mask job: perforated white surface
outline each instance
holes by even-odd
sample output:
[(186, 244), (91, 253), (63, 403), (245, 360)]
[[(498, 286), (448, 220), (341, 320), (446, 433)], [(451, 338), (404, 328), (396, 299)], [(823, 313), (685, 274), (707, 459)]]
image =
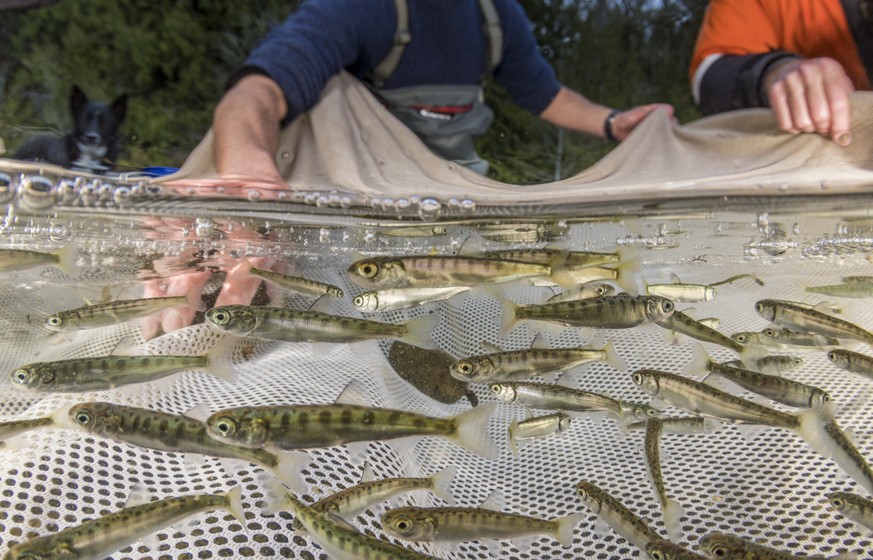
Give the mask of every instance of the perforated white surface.
[[(349, 223), (344, 227), (312, 227), (273, 220), (204, 221), (61, 217), (8, 219), (0, 232), (0, 247), (51, 250), (72, 242), (78, 247), (78, 273), (72, 277), (50, 267), (0, 274), (0, 421), (42, 416), (67, 403), (100, 399), (180, 414), (202, 403), (212, 410), (245, 404), (330, 403), (353, 378), (362, 381), (373, 404), (447, 417), (470, 408), (466, 399), (447, 406), (426, 398), (393, 373), (384, 356), (387, 344), (324, 345), (236, 342), (234, 363), (240, 379), (234, 385), (195, 371), (177, 375), (167, 391), (148, 384), (132, 389), (73, 395), (33, 395), (13, 390), (7, 375), (24, 362), (108, 354), (122, 337), (142, 343), (136, 322), (64, 336), (43, 329), (42, 320), (52, 312), (108, 299), (138, 297), (144, 280), (204, 267), (216, 270), (215, 290), (222, 270), (242, 256), (268, 256), (288, 263), (288, 271), (341, 286), (346, 295), (333, 312), (357, 316), (351, 301), (363, 289), (349, 282), (345, 270), (361, 254), (452, 253), (478, 228), (471, 224), (449, 224), (446, 237), (405, 238), (380, 234), (386, 228)], [(290, 514), (262, 515), (261, 469), (139, 448), (70, 430), (42, 429), (27, 434), (21, 447), (0, 449), (0, 554), (14, 541), (44, 535), (122, 507), (132, 487), (142, 482), (155, 497), (221, 491), (242, 484), (247, 521), (245, 528), (222, 511), (197, 517), (199, 524), (161, 531), (157, 543), (137, 543), (113, 556), (117, 559), (312, 558), (323, 556), (309, 538), (293, 534)], [(826, 298), (805, 292), (804, 286), (835, 283), (848, 274), (873, 274), (873, 223), (863, 216), (714, 214), (679, 217), (571, 223), (569, 234), (554, 241), (569, 249), (607, 251), (629, 245), (640, 247), (645, 279), (669, 282), (673, 273), (686, 283), (713, 283), (739, 273), (753, 273), (766, 283), (762, 288), (746, 280), (718, 287), (714, 301), (677, 306), (695, 308), (698, 317), (717, 317), (723, 333), (761, 329), (768, 324), (753, 311), (754, 301), (767, 297), (816, 303)], [(871, 560), (873, 542), (826, 504), (825, 493), (841, 490), (864, 493), (829, 460), (821, 458), (793, 434), (765, 428), (750, 442), (731, 426), (711, 435), (665, 435), (661, 446), (666, 490), (686, 508), (683, 544), (692, 548), (709, 531), (731, 532), (799, 555), (853, 552)], [(499, 460), (485, 460), (441, 439), (424, 438), (402, 460), (391, 446), (374, 442), (363, 457), (351, 457), (344, 447), (311, 450), (313, 461), (304, 474), (311, 501), (358, 482), (365, 461), (378, 477), (429, 474), (453, 463), (459, 469), (451, 489), (459, 505), (478, 506), (494, 489), (503, 492), (507, 511), (550, 518), (585, 509), (574, 493), (576, 483), (586, 478), (614, 495), (666, 537), (658, 504), (647, 481), (640, 431), (623, 437), (612, 422), (577, 418), (566, 433), (525, 444), (518, 458), (509, 453), (506, 426), (523, 416), (522, 408), (499, 404), (489, 429), (502, 450)], [(629, 368), (622, 373), (602, 364), (589, 365), (577, 386), (633, 401), (649, 400), (631, 381), (631, 371), (643, 367), (678, 372), (691, 360), (693, 340), (671, 344), (665, 330), (652, 326), (622, 331), (585, 332), (578, 329), (545, 329), (546, 339), (555, 346), (610, 339)], [(500, 306), (492, 296), (475, 294), (417, 309), (366, 317), (397, 322), (433, 311), (441, 316), (434, 337), (440, 347), (456, 357), (482, 352), (481, 340), (512, 350), (527, 347), (542, 324), (529, 322), (499, 337)], [(564, 548), (546, 535), (521, 552), (512, 544), (464, 543), (452, 550), (442, 545), (411, 545), (438, 556), (456, 558), (641, 558), (645, 556), (613, 532), (596, 532), (593, 513), (577, 526), (573, 548)], [(837, 421), (855, 432), (858, 449), (873, 458), (871, 383), (834, 367), (820, 350), (804, 354), (804, 366), (786, 375), (828, 390), (837, 402)], [(200, 353), (220, 339), (202, 323), (162, 336), (143, 347), (155, 353)], [(873, 330), (873, 310), (867, 300), (836, 299), (845, 317)], [(554, 291), (521, 283), (506, 286), (506, 294), (521, 304), (545, 301)], [(380, 505), (353, 521), (360, 529), (380, 537)], [(273, 303), (304, 309), (312, 299), (270, 289)], [(395, 500), (393, 504), (439, 505), (436, 497), (421, 493)], [(472, 386), (481, 402), (494, 402), (485, 385)], [(729, 351), (707, 344), (708, 351), (721, 360), (733, 359)], [(542, 247), (484, 241), (485, 248)], [(873, 349), (849, 342), (848, 347), (870, 353)]]

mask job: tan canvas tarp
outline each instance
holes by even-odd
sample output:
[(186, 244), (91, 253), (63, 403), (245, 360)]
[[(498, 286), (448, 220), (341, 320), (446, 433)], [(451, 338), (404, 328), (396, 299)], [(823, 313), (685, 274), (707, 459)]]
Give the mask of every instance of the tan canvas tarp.
[[(842, 192), (863, 192), (873, 184), (873, 93), (856, 93), (852, 99), (852, 145), (845, 149), (815, 134), (789, 135), (778, 130), (772, 112), (762, 109), (746, 110), (709, 117), (678, 127), (662, 113), (651, 115), (630, 137), (596, 165), (572, 177), (560, 181), (533, 186), (508, 185), (487, 178), (436, 157), (352, 76), (343, 73), (332, 79), (317, 106), (283, 130), (278, 160), (283, 175), (294, 190), (331, 190), (388, 197), (433, 196), (443, 201), (451, 197), (470, 197), (480, 203), (506, 206), (589, 202), (716, 195), (815, 194)], [(214, 178), (211, 131), (191, 154), (181, 171), (168, 180)]]

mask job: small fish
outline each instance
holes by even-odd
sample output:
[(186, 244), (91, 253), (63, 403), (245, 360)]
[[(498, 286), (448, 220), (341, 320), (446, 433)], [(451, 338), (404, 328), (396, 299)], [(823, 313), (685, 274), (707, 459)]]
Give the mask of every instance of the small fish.
[(650, 560), (706, 560), (705, 557), (692, 552), (681, 546), (664, 539), (654, 540), (649, 542), (645, 550)]
[(375, 289), (469, 285), (505, 282), (539, 276), (551, 276), (553, 271), (551, 265), (467, 256), (413, 256), (411, 257), (371, 257), (356, 261), (348, 269), (351, 280), (357, 284), (367, 288)]
[(511, 422), (507, 430), (508, 439), (510, 447), (514, 455), (518, 457), (519, 453), (517, 442), (540, 438), (566, 431), (570, 426), (572, 418), (566, 414), (560, 412), (537, 417), (532, 417), (528, 411), (524, 420), (520, 421), (515, 420)]
[(687, 411), (745, 423), (759, 424), (796, 430), (799, 425), (799, 417), (727, 393), (700, 382), (667, 372), (648, 369), (641, 369), (632, 374), (632, 381), (648, 394), (661, 399)]
[(841, 345), (837, 338), (804, 332), (799, 332), (788, 329), (769, 327), (761, 330), (761, 333), (765, 338), (776, 342), (778, 347), (783, 348), (793, 347), (822, 349)]
[(231, 345), (219, 343), (206, 354), (193, 356), (149, 355), (134, 356), (116, 355), (68, 359), (49, 362), (39, 362), (20, 366), (10, 376), (14, 386), (34, 392), (84, 392), (110, 389), (135, 383), (154, 381), (178, 372), (193, 370), (201, 370), (230, 382), (236, 381), (236, 375), (230, 362)]
[(845, 283), (856, 283), (869, 284), (873, 283), (873, 276), (865, 275), (856, 275), (852, 276), (846, 276), (841, 279)]
[(543, 264), (547, 264), (566, 269), (578, 269), (619, 263), (623, 260), (621, 254), (617, 252), (597, 252), (571, 251), (556, 249), (515, 249), (513, 250), (487, 251), (482, 255), (486, 258)]
[(576, 493), (588, 509), (594, 513), (605, 523), (630, 543), (644, 551), (650, 542), (661, 539), (660, 535), (648, 526), (643, 520), (628, 509), (617, 499), (591, 482), (584, 480), (576, 484)]
[(56, 424), (52, 415), (44, 417), (23, 419), (0, 422), (0, 442), (14, 437), (22, 433), (39, 428), (52, 426)]
[(385, 323), (351, 317), (338, 316), (314, 311), (303, 311), (284, 308), (240, 305), (230, 305), (213, 308), (206, 312), (206, 321), (212, 327), (238, 336), (294, 342), (322, 342), (345, 343), (378, 339), (396, 339), (424, 348), (433, 348), (435, 344), (431, 337), (431, 332), (439, 318), (438, 314), (429, 314), (406, 323)]
[(69, 244), (55, 252), (49, 253), (29, 250), (7, 249), (0, 249), (0, 272), (23, 270), (46, 265), (55, 266), (67, 274), (74, 274), (77, 270), (75, 264), (77, 253), (75, 245)]
[(500, 402), (520, 404), (539, 409), (581, 413), (604, 411), (614, 414), (623, 424), (630, 420), (647, 418), (660, 414), (658, 410), (647, 405), (638, 405), (618, 400), (596, 393), (559, 385), (519, 382), (494, 382), (488, 387)]
[(102, 327), (114, 325), (149, 315), (168, 308), (185, 305), (201, 311), (205, 309), (198, 293), (187, 296), (176, 296), (120, 300), (77, 308), (58, 312), (51, 315), (45, 321), (44, 326), (48, 329), (54, 331), (69, 331)]
[[(716, 433), (722, 429), (722, 423), (713, 418), (707, 417), (696, 416), (694, 417), (661, 417), (661, 432), (669, 434), (681, 434), (685, 435), (696, 434), (705, 434)], [(646, 429), (647, 420), (631, 423), (625, 426), (626, 431)]]
[(631, 296), (625, 293), (612, 296), (603, 296), (581, 300), (535, 305), (516, 306), (510, 301), (504, 301), (503, 315), (504, 331), (518, 320), (526, 320), (549, 321), (568, 326), (606, 328), (630, 328), (644, 323), (662, 320), (673, 314), (675, 307), (672, 301), (658, 296)]
[(709, 301), (715, 298), (716, 294), (716, 290), (708, 285), (679, 283), (672, 283), (668, 284), (646, 284), (646, 293), (663, 297), (676, 301), (687, 302), (698, 302)]
[[(805, 360), (802, 356), (777, 354), (758, 357), (748, 357), (743, 359), (747, 362), (751, 363), (750, 369), (763, 373), (773, 375), (781, 375), (796, 369), (804, 364)], [(724, 364), (725, 365), (735, 367), (743, 367), (744, 362), (740, 360), (733, 360)]]
[(744, 345), (737, 340), (727, 336), (680, 311), (675, 311), (670, 315), (663, 319), (655, 321), (657, 325), (680, 333), (695, 339), (720, 345), (732, 351), (738, 355), (742, 355), (746, 349)]
[(719, 363), (713, 360), (702, 346), (698, 345), (693, 349), (693, 358), (688, 367), (688, 372), (709, 372), (704, 381), (711, 379), (726, 379), (748, 390), (768, 398), (774, 401), (794, 407), (816, 407), (828, 405), (831, 401), (830, 395), (825, 391), (819, 388), (779, 376), (758, 372), (743, 368)]
[(789, 552), (785, 552), (769, 547), (757, 544), (739, 537), (722, 533), (710, 533), (701, 538), (699, 547), (707, 558), (714, 560), (794, 560), (798, 559), (811, 560), (856, 560), (857, 555), (850, 553), (827, 557), (818, 555), (806, 556), (800, 556)]
[(450, 486), (457, 469), (453, 464), (428, 477), (402, 477), (363, 481), (356, 485), (342, 490), (313, 503), (310, 507), (316, 512), (333, 514), (345, 518), (354, 517), (377, 504), (400, 494), (418, 490), (429, 490), (446, 502), (453, 503), (454, 499), (450, 492)]
[(599, 349), (579, 347), (569, 348), (534, 348), (522, 350), (499, 352), (468, 357), (455, 361), (450, 367), (451, 374), (454, 378), (467, 382), (512, 381), (539, 375), (564, 371), (592, 361), (602, 361), (617, 369), (622, 370), (626, 368), (624, 362), (617, 354), (611, 341)]
[(799, 415), (800, 425), (797, 433), (817, 452), (824, 457), (832, 459), (846, 474), (865, 489), (868, 494), (873, 494), (873, 469), (865, 458), (854, 445), (851, 438), (837, 423), (833, 415), (832, 409), (821, 407), (806, 410)]
[(203, 422), (187, 416), (170, 414), (158, 411), (101, 402), (86, 402), (73, 405), (67, 413), (68, 422), (73, 426), (92, 434), (146, 448), (170, 452), (200, 454), (215, 457), (233, 458), (260, 465), (281, 480), (303, 490), (305, 486), (298, 473), (311, 462), (307, 455), (286, 453), (278, 454), (260, 448), (248, 448), (223, 442), (210, 437)]
[(832, 349), (827, 354), (827, 358), (837, 366), (850, 372), (858, 374), (870, 380), (873, 380), (873, 357), (853, 351), (842, 349)]
[(250, 261), (246, 260), (244, 265), (244, 269), (249, 275), (257, 277), (277, 286), (302, 294), (311, 296), (320, 297), (326, 295), (335, 298), (341, 298), (345, 295), (342, 289), (333, 285), (312, 280), (297, 276), (283, 274), (269, 270), (258, 268), (252, 265)]
[(220, 494), (172, 497), (126, 508), (104, 516), (86, 521), (80, 525), (67, 528), (54, 534), (38, 537), (10, 547), (3, 560), (67, 559), (71, 560), (102, 559), (154, 532), (198, 513), (220, 509), (228, 510), (241, 524), (246, 525), (241, 499), (241, 488), (237, 486), (228, 492)]
[(276, 509), (287, 507), (293, 511), (296, 521), (303, 525), (309, 534), (323, 549), (334, 560), (440, 560), (435, 557), (429, 556), (359, 532), (328, 514), (319, 512), (304, 504), (292, 493), (281, 487), (278, 491), (281, 497), (271, 506)]
[(456, 541), (465, 541), (485, 539), (514, 539), (528, 535), (547, 534), (559, 541), (565, 547), (573, 546), (573, 529), (585, 514), (576, 513), (560, 518), (545, 520), (518, 514), (506, 513), (483, 507), (478, 508), (450, 507), (427, 508), (419, 507), (402, 507), (387, 510), (382, 516), (381, 523), (384, 532), (393, 537), (416, 542)]
[(873, 283), (865, 282), (852, 282), (842, 284), (828, 285), (810, 286), (806, 288), (806, 292), (818, 293), (829, 296), (853, 298), (868, 298), (873, 297)]
[(786, 328), (817, 334), (828, 337), (854, 339), (873, 345), (873, 334), (865, 329), (848, 321), (825, 313), (813, 308), (807, 308), (792, 302), (769, 299), (756, 301), (755, 309), (761, 316), (768, 320)]
[(406, 288), (399, 288), (365, 292), (356, 296), (353, 301), (353, 305), (363, 312), (385, 312), (409, 308), (433, 302), (449, 299), (456, 295), (470, 290), (470, 286), (447, 286), (445, 287)]
[(680, 519), (685, 513), (684, 509), (678, 502), (667, 495), (664, 483), (660, 455), (660, 442), (662, 431), (662, 421), (658, 418), (651, 418), (646, 421), (644, 452), (649, 478), (662, 511), (665, 527), (670, 538), (674, 540), (681, 540), (682, 534)]
[(827, 495), (828, 501), (835, 510), (863, 527), (867, 537), (873, 534), (873, 500), (859, 496), (861, 495), (845, 492), (834, 492)]
[(362, 441), (380, 441), (409, 436), (437, 436), (444, 437), (486, 458), (496, 458), (499, 452), (487, 433), (487, 424), (496, 404), (492, 403), (476, 407), (455, 417), (435, 418), (411, 412), (346, 404), (270, 406), (246, 406), (220, 410), (211, 415), (206, 422), (210, 436), (248, 447), (275, 447), (281, 449), (295, 449), (333, 446)]
[(567, 301), (586, 299), (593, 297), (606, 296), (613, 295), (616, 291), (614, 286), (604, 283), (598, 283), (585, 283), (573, 288), (567, 289), (547, 299), (545, 303), (557, 303)]
[(731, 339), (745, 346), (751, 346), (765, 348), (771, 350), (780, 350), (787, 349), (788, 345), (766, 336), (762, 332), (754, 331), (741, 331), (730, 335)]
[(444, 225), (424, 225), (420, 226), (408, 226), (388, 227), (377, 230), (380, 235), (411, 238), (414, 237), (427, 237), (444, 236), (448, 234), (448, 227)]

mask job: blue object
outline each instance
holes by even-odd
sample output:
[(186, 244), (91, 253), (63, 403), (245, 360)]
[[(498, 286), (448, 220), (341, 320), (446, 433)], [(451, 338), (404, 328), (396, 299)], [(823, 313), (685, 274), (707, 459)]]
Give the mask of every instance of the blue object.
[(151, 166), (140, 169), (141, 174), (151, 177), (159, 177), (171, 174), (177, 172), (180, 168), (165, 166)]

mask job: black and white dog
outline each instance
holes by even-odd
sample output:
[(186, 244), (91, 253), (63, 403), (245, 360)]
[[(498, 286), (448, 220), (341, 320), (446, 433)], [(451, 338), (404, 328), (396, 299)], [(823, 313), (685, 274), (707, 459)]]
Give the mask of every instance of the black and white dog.
[(120, 150), (118, 142), (119, 127), (125, 116), (127, 104), (127, 95), (122, 95), (110, 105), (100, 102), (90, 101), (77, 86), (73, 86), (70, 102), (74, 125), (72, 130), (64, 136), (45, 134), (39, 135), (29, 140), (19, 148), (13, 157), (16, 159), (46, 162), (78, 170), (98, 173), (110, 170), (114, 167)]

